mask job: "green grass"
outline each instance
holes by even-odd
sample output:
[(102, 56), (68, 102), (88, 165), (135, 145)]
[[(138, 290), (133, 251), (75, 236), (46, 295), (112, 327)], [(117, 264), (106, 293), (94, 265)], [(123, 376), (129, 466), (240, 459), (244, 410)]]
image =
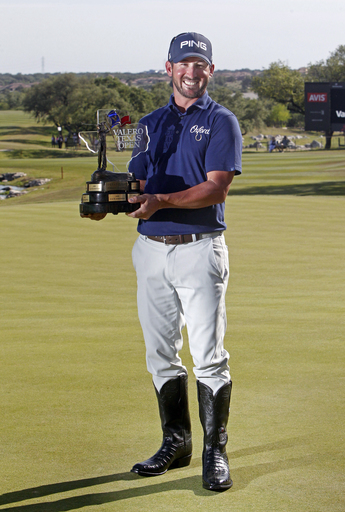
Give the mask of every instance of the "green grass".
[(235, 180), (231, 193), (245, 195), (251, 194), (270, 195), (280, 194), (297, 195), (345, 195), (345, 153), (341, 150), (334, 150), (330, 151), (294, 152), (255, 155), (255, 153), (243, 155), (243, 166), (245, 171), (241, 177)]
[[(135, 221), (120, 213), (97, 223), (79, 217), (78, 202), (93, 169), (93, 158), (67, 159), (63, 180), (58, 183), (60, 169), (52, 159), (25, 159), (25, 164), (33, 177), (55, 177), (49, 188), (0, 202), (1, 269), (0, 382), (1, 438), (0, 511), (57, 512), (68, 510), (137, 512), (154, 510), (242, 512), (342, 512), (345, 506), (344, 491), (344, 336), (345, 212), (343, 196), (316, 192), (316, 184), (344, 180), (342, 151), (323, 152), (244, 155), (244, 175), (236, 179), (226, 206), (226, 238), (230, 251), (231, 276), (227, 296), (228, 330), (225, 342), (231, 356), (231, 373), (234, 384), (230, 418), (228, 451), (234, 487), (221, 495), (201, 489), (202, 432), (198, 417), (196, 390), (187, 338), (181, 354), (190, 374), (190, 404), (193, 429), (194, 453), (191, 466), (148, 480), (129, 473), (133, 464), (151, 455), (159, 447), (161, 438), (156, 400), (150, 376), (146, 371), (144, 347), (136, 309), (136, 280), (131, 261), (131, 249), (137, 235)], [(293, 193), (293, 187), (309, 184), (310, 194)], [(24, 160), (0, 159), (10, 170)], [(278, 187), (273, 194), (264, 195), (267, 186)]]
[(229, 328), (225, 343), (230, 352), (234, 388), (230, 424), (229, 454), (234, 482), (232, 491), (214, 496), (200, 487), (202, 435), (198, 419), (196, 393), (190, 358), (186, 345), (182, 354), (190, 373), (190, 396), (195, 447), (192, 466), (154, 479), (142, 479), (128, 473), (133, 463), (150, 455), (158, 448), (161, 436), (155, 398), (150, 377), (146, 374), (144, 348), (135, 305), (135, 277), (130, 258), (131, 247), (136, 237), (135, 222), (124, 216), (109, 216), (99, 224), (79, 218), (77, 202), (19, 206), (0, 210), (1, 239), (7, 241), (1, 254), (2, 278), (0, 284), (2, 301), (1, 356), (2, 463), (0, 472), (3, 504), (22, 511), (97, 510), (150, 510), (169, 506), (182, 511), (201, 507), (206, 510), (304, 511), (343, 510), (344, 399), (343, 395), (344, 365), (344, 239), (344, 201), (340, 198), (316, 197), (228, 197), (227, 218), (232, 275), (227, 298)]

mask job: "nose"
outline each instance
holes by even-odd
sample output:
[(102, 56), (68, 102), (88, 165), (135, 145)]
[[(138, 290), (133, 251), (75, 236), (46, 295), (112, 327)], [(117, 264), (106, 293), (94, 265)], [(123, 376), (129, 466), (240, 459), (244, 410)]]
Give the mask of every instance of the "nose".
[(195, 63), (190, 63), (188, 66), (187, 73), (190, 78), (194, 78), (197, 77), (197, 71), (198, 69)]

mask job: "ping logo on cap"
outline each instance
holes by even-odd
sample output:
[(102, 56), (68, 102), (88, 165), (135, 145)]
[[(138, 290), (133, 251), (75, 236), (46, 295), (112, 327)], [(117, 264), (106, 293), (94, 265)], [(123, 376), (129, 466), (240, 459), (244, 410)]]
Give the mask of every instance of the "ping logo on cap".
[(185, 46), (191, 47), (195, 46), (205, 51), (207, 51), (207, 47), (206, 43), (199, 41), (189, 40), (187, 41), (181, 41), (180, 45), (180, 49), (181, 49)]

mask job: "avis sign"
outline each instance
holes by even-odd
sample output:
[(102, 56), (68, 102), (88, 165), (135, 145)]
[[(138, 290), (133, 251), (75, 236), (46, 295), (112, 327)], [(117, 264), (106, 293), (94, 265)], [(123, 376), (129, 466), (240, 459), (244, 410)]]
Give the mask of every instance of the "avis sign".
[(315, 93), (309, 92), (307, 95), (307, 101), (310, 103), (327, 103), (328, 99), (328, 93)]

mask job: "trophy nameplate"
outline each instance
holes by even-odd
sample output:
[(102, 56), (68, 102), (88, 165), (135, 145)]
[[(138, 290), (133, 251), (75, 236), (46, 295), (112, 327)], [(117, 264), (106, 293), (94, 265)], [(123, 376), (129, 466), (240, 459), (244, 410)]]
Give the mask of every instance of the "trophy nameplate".
[(94, 183), (87, 183), (87, 191), (92, 192), (97, 192), (102, 191), (102, 184)]

